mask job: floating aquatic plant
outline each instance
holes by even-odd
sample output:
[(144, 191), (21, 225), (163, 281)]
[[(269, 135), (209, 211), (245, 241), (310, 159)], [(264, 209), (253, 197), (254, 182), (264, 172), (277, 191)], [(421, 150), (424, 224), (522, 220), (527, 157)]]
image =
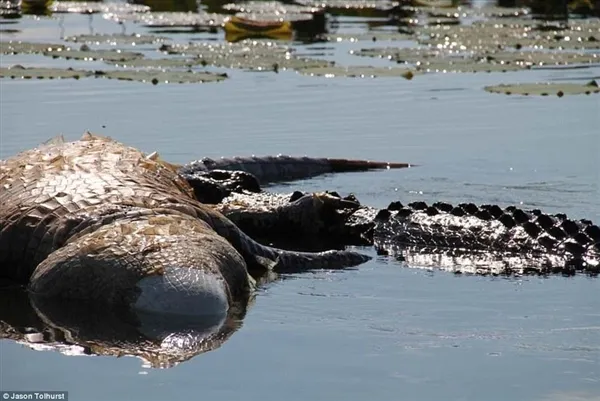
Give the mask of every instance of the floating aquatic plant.
[(456, 18), (441, 18), (437, 17), (439, 18), (428, 18), (427, 20), (427, 24), (431, 26), (441, 26), (454, 25), (458, 25), (461, 23), (460, 19)]
[(274, 71), (312, 67), (326, 67), (330, 65), (328, 61), (295, 56), (292, 49), (278, 45), (270, 41), (245, 40), (240, 42), (220, 44), (216, 43), (195, 43), (187, 45), (165, 45), (160, 48), (169, 54), (178, 54), (186, 56), (190, 56), (201, 59), (205, 64), (229, 68), (237, 68), (258, 71)]
[(375, 48), (371, 49), (363, 49), (353, 52), (355, 55), (384, 58), (401, 63), (413, 64), (419, 71), (428, 72), (502, 72), (522, 70), (530, 67), (529, 65), (500, 60), (488, 59), (475, 56), (458, 56), (446, 51), (434, 49), (410, 48)]
[(313, 19), (313, 15), (309, 13), (281, 13), (273, 12), (269, 13), (265, 12), (257, 13), (243, 12), (239, 12), (235, 14), (236, 17), (251, 21), (270, 22), (280, 22), (287, 21), (292, 22), (305, 21), (309, 21)]
[(345, 33), (327, 34), (320, 36), (321, 39), (331, 42), (338, 42), (347, 41), (351, 42), (368, 41), (391, 41), (414, 40), (414, 36), (413, 35), (396, 32), (365, 32), (363, 33)]
[(78, 50), (68, 48), (66, 49), (59, 49), (46, 51), (42, 54), (55, 58), (60, 58), (92, 61), (93, 60), (101, 60), (115, 62), (121, 62), (128, 61), (143, 57), (143, 54), (136, 52), (132, 52), (117, 50), (92, 50), (86, 45), (82, 45), (80, 49)]
[(428, 72), (443, 72), (468, 73), (485, 72), (489, 73), (494, 72), (505, 72), (522, 70), (530, 67), (522, 65), (507, 63), (502, 63), (479, 61), (469, 58), (463, 58), (465, 59), (439, 60), (433, 60), (416, 64), (416, 68), (421, 71)]
[(416, 72), (406, 68), (394, 68), (362, 66), (352, 66), (348, 67), (336, 66), (330, 66), (328, 67), (318, 67), (302, 68), (297, 71), (304, 75), (314, 76), (335, 77), (370, 78), (381, 77), (401, 77), (407, 79), (412, 79)]
[(398, 2), (386, 0), (297, 0), (295, 2), (305, 6), (329, 9), (344, 9), (348, 10), (355, 9), (355, 10), (368, 9), (388, 11), (399, 5)]
[(98, 2), (76, 1), (54, 1), (49, 8), (54, 13), (79, 13), (83, 14), (102, 13), (117, 13), (121, 14), (130, 13), (144, 13), (150, 11), (150, 7), (145, 5), (139, 5), (122, 2)]
[(70, 78), (77, 79), (90, 76), (94, 73), (87, 71), (76, 70), (69, 68), (65, 69), (57, 68), (47, 68), (35, 67), (27, 68), (21, 65), (16, 65), (7, 68), (5, 67), (0, 67), (0, 77), (4, 78), (37, 79), (63, 79)]
[(561, 52), (553, 52), (531, 51), (527, 52), (511, 51), (502, 51), (489, 54), (485, 57), (490, 60), (501, 63), (526, 66), (547, 66), (560, 65), (585, 64), (593, 64), (600, 63), (600, 54), (596, 53), (583, 53)]
[(233, 11), (245, 13), (264, 14), (277, 14), (281, 15), (290, 14), (297, 14), (306, 13), (310, 14), (322, 11), (323, 8), (290, 4), (286, 4), (276, 1), (247, 1), (245, 2), (225, 4), (222, 8), (228, 11)]
[(536, 31), (530, 26), (515, 27), (514, 25), (497, 25), (473, 24), (465, 26), (451, 26), (423, 27), (418, 29), (418, 33), (421, 37), (419, 43), (440, 49), (459, 51), (487, 51), (491, 52), (503, 49), (515, 49), (519, 50), (524, 48), (539, 49), (600, 49), (600, 42), (595, 36), (584, 33), (559, 33)]
[(520, 17), (528, 15), (530, 12), (528, 8), (490, 7), (472, 7), (460, 6), (456, 7), (450, 6), (424, 6), (406, 7), (406, 9), (417, 13), (422, 13), (435, 18), (463, 18), (477, 16), (477, 17), (492, 18), (501, 18)]
[(134, 45), (159, 43), (170, 40), (168, 38), (152, 35), (147, 35), (133, 34), (129, 35), (123, 34), (96, 34), (92, 35), (80, 35), (67, 37), (63, 40), (71, 42), (82, 43), (108, 44), (115, 45), (119, 44)]
[(88, 77), (98, 77), (121, 80), (131, 81), (146, 82), (155, 84), (162, 83), (193, 83), (216, 82), (222, 81), (227, 78), (227, 74), (222, 74), (207, 72), (179, 71), (134, 70), (89, 71), (76, 70), (69, 68), (65, 69), (57, 68), (43, 68), (37, 67), (27, 68), (20, 65), (16, 65), (8, 68), (0, 67), (0, 77), (5, 78), (38, 79), (60, 79), (71, 78), (76, 79)]
[(364, 57), (385, 58), (394, 61), (404, 63), (414, 63), (436, 57), (440, 57), (449, 54), (448, 52), (431, 48), (417, 48), (395, 47), (380, 47), (378, 48), (366, 48), (351, 51), (350, 53), (355, 55)]
[(116, 70), (112, 71), (96, 72), (95, 76), (111, 79), (142, 82), (155, 84), (164, 83), (197, 83), (220, 82), (227, 78), (227, 74), (221, 74), (206, 72), (180, 71), (165, 71), (143, 70), (138, 71), (134, 70)]
[(138, 14), (120, 13), (115, 13), (105, 14), (105, 18), (119, 22), (130, 21), (142, 24), (147, 27), (158, 28), (186, 27), (195, 28), (209, 28), (222, 26), (228, 20), (229, 16), (221, 14), (209, 13), (202, 11), (193, 13), (189, 12), (151, 12)]
[(567, 83), (533, 83), (511, 84), (506, 84), (484, 87), (485, 90), (492, 93), (499, 93), (509, 95), (513, 94), (524, 95), (535, 95), (546, 96), (555, 95), (559, 97), (566, 95), (571, 95), (600, 93), (600, 89), (597, 82), (594, 80), (585, 84)]
[(416, 7), (425, 7), (446, 8), (451, 8), (453, 7), (455, 2), (452, 0), (415, 0), (411, 3)]
[(158, 68), (162, 69), (175, 68), (183, 68), (207, 64), (201, 59), (197, 58), (193, 59), (187, 58), (163, 58), (157, 59), (137, 58), (132, 60), (113, 62), (115, 61), (105, 61), (109, 64), (115, 65), (119, 67), (130, 68)]
[(2, 41), (0, 44), (0, 54), (23, 54), (42, 53), (48, 51), (52, 51), (65, 50), (66, 47), (63, 45), (47, 43), (38, 43), (15, 41)]
[(523, 7), (504, 7), (486, 6), (484, 7), (475, 7), (469, 8), (468, 14), (472, 16), (478, 16), (488, 18), (507, 18), (522, 17), (530, 15), (530, 9)]

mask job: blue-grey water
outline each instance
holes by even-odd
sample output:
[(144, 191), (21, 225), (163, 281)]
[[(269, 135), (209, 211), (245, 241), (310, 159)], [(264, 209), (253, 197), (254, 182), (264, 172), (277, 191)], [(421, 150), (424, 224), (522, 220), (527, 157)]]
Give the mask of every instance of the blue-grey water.
[[(226, 70), (231, 79), (219, 84), (154, 85), (96, 79), (40, 81), (0, 80), (0, 159), (4, 159), (59, 134), (74, 140), (86, 130), (111, 137), (149, 152), (157, 150), (164, 159), (180, 163), (205, 156), (287, 154), (375, 159), (419, 164), (413, 169), (329, 176), (271, 188), (280, 191), (329, 189), (354, 194), (364, 203), (382, 207), (395, 200), (412, 200), (514, 204), (600, 221), (600, 96), (526, 97), (489, 94), (481, 88), (490, 84), (598, 77), (600, 67), (571, 70), (547, 70), (486, 74), (437, 74), (405, 79), (333, 79), (302, 76), (294, 72), (260, 73)], [(71, 400), (228, 400), (245, 399), (276, 400), (600, 400), (600, 279), (583, 276), (503, 278), (456, 276), (443, 272), (407, 268), (388, 258), (379, 256), (354, 270), (291, 275), (261, 288), (241, 327), (221, 347), (169, 369), (151, 369), (138, 358), (67, 356), (55, 351), (40, 352), (10, 340), (0, 340), (0, 390), (67, 390)], [(17, 34), (2, 33), (2, 40), (20, 39), (57, 42), (62, 34), (121, 31), (121, 27), (95, 16), (88, 26), (88, 17), (68, 16), (64, 20), (24, 18), (9, 27), (22, 30)], [(383, 60), (360, 59), (347, 53), (349, 49), (373, 46), (369, 42), (297, 46), (305, 53), (321, 53), (347, 64), (386, 64)], [(41, 56), (1, 56), (0, 65), (46, 65), (51, 62)], [(144, 29), (129, 25), (129, 32), (144, 33)], [(197, 34), (201, 38), (216, 38), (222, 35)], [(84, 62), (63, 62), (76, 67)], [(373, 249), (359, 249), (374, 256)]]

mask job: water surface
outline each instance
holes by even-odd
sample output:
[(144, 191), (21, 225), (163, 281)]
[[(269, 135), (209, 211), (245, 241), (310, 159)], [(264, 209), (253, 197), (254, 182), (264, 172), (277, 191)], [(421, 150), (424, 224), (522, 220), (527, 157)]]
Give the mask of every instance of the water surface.
[[(374, 159), (416, 163), (419, 167), (403, 170), (329, 176), (273, 188), (280, 191), (331, 189), (344, 194), (352, 192), (364, 203), (382, 207), (395, 200), (411, 200), (514, 204), (600, 221), (600, 96), (524, 97), (489, 94), (481, 89), (490, 84), (599, 76), (600, 67), (578, 70), (545, 70), (495, 74), (440, 74), (412, 79), (333, 79), (304, 77), (294, 72), (266, 73), (227, 71), (231, 79), (219, 84), (156, 86), (96, 79), (73, 81), (0, 81), (0, 158), (5, 158), (61, 133), (73, 140), (87, 129), (148, 151), (158, 150), (164, 159), (181, 163), (205, 156), (287, 154)], [(262, 288), (238, 331), (218, 349), (199, 356), (168, 370), (149, 369), (137, 358), (66, 356), (56, 352), (38, 352), (6, 339), (0, 342), (0, 389), (69, 390), (71, 400), (137, 399), (142, 400), (233, 399), (292, 400), (316, 399), (383, 400), (600, 400), (600, 280), (588, 277), (498, 278), (464, 276), (407, 268), (385, 257), (378, 257), (354, 270), (292, 275)], [(88, 17), (66, 16), (64, 21), (23, 19), (14, 25), (29, 40), (59, 41), (62, 28), (69, 34), (89, 33)], [(320, 52), (343, 61), (356, 60), (346, 52), (368, 44), (304, 46), (305, 52)], [(1, 65), (46, 63), (39, 56), (1, 56)], [(95, 17), (92, 29), (118, 32), (121, 28)], [(375, 256), (372, 249), (361, 250)]]

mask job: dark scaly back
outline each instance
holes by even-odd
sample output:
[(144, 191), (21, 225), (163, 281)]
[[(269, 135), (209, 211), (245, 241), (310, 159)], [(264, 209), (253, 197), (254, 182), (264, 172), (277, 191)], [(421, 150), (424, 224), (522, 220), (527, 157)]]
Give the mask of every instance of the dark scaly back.
[[(563, 214), (551, 215), (538, 210), (523, 210), (514, 206), (502, 208), (497, 205), (477, 205), (470, 203), (455, 205), (439, 202), (429, 205), (424, 202), (414, 202), (405, 206), (395, 201), (376, 220), (374, 238), (376, 247), (394, 254), (403, 254), (407, 260), (416, 254), (425, 255), (441, 254), (454, 258), (453, 263), (460, 257), (473, 266), (481, 264), (481, 271), (486, 271), (482, 266), (489, 262), (499, 267), (500, 272), (533, 273), (572, 273), (580, 270), (595, 274), (600, 273), (600, 228), (587, 220), (573, 221)], [(432, 258), (432, 264), (439, 263), (438, 259)], [(421, 263), (427, 259), (421, 255)]]
[(180, 172), (184, 177), (189, 178), (214, 170), (243, 171), (254, 175), (262, 185), (275, 182), (299, 180), (329, 173), (354, 172), (382, 169), (391, 169), (412, 167), (410, 163), (393, 163), (363, 160), (303, 157), (297, 157), (278, 155), (279, 156), (239, 157), (215, 159), (205, 158), (192, 162), (181, 167)]

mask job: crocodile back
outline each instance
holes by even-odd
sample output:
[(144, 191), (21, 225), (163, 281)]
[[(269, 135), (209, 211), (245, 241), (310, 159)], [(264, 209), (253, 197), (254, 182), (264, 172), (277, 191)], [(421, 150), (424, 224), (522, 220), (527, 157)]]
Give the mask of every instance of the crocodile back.
[(188, 184), (180, 178), (173, 167), (155, 157), (147, 157), (139, 151), (110, 139), (86, 133), (80, 141), (66, 143), (59, 138), (0, 162), (0, 267), (0, 275), (26, 282), (37, 265), (51, 253), (65, 244), (70, 237), (91, 224), (110, 220), (110, 216), (136, 209), (154, 209), (167, 204), (180, 205), (179, 209), (189, 209), (195, 215), (192, 191)]

